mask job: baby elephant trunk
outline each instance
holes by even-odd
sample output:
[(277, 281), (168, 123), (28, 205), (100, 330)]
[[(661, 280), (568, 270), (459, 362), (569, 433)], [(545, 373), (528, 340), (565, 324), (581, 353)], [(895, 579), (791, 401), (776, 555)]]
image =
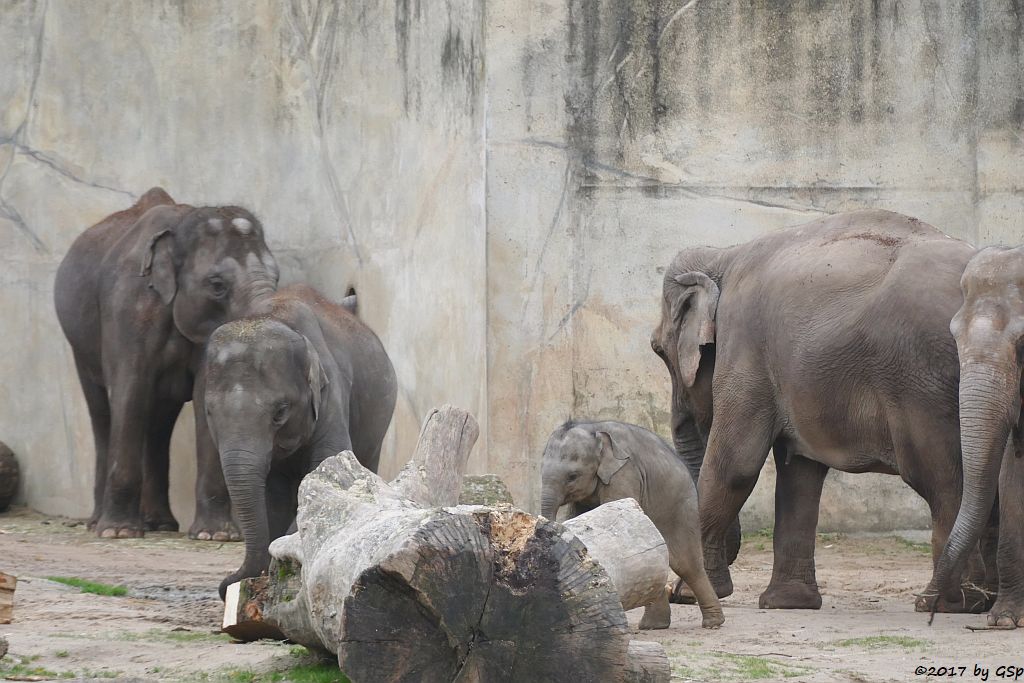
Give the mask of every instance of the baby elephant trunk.
[(235, 448), (221, 452), (222, 467), (234, 510), (244, 536), (245, 544), (245, 558), (239, 570), (227, 578), (221, 587), (222, 597), (227, 585), (243, 578), (258, 576), (269, 567), (269, 531), (265, 491), (268, 469), (269, 455), (242, 448)]

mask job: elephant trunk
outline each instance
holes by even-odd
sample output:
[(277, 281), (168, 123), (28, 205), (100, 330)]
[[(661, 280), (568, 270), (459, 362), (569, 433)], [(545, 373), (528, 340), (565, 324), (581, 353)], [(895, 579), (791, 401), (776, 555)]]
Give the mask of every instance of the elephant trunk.
[(546, 486), (543, 490), (542, 495), (541, 515), (550, 520), (555, 520), (558, 510), (563, 503), (563, 497), (561, 493), (550, 486)]
[(245, 557), (241, 568), (225, 581), (221, 591), (231, 582), (258, 575), (269, 567), (269, 529), (265, 491), (268, 472), (269, 454), (255, 449), (240, 448), (222, 450), (221, 462), (233, 507), (244, 536), (245, 546)]
[(963, 363), (959, 390), (960, 422), (963, 469), (963, 489), (960, 508), (954, 526), (935, 570), (932, 587), (950, 599), (959, 599), (959, 581), (969, 553), (977, 542), (989, 519), (996, 495), (1000, 467), (1014, 417), (1019, 381), (1014, 381), (1019, 374), (1004, 366), (1010, 364), (982, 361)]

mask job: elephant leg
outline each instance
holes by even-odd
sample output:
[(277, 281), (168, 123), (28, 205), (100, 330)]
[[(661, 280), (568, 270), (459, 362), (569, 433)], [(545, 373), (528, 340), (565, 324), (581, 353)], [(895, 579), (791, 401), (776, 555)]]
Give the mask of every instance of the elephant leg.
[(108, 475), (107, 466), (111, 425), (111, 409), (106, 388), (92, 381), (84, 369), (84, 364), (76, 352), (75, 363), (89, 412), (94, 440), (95, 456), (94, 485), (94, 507), (88, 523), (89, 530), (95, 529), (103, 510), (104, 491)]
[(728, 566), (728, 532), (755, 484), (775, 436), (773, 421), (766, 416), (744, 414), (738, 410), (720, 409), (716, 408), (716, 419), (710, 432), (706, 454), (699, 481), (699, 507), (705, 569), (718, 597), (726, 597), (734, 591)]
[(141, 508), (145, 528), (149, 531), (177, 531), (179, 526), (171, 511), (169, 499), (169, 457), (171, 436), (178, 416), (183, 404), (171, 400), (154, 409), (152, 427), (146, 441)]
[(217, 542), (242, 540), (242, 534), (233, 519), (229, 491), (225, 480), (218, 450), (210, 432), (206, 416), (204, 397), (204, 381), (202, 377), (196, 381), (193, 401), (195, 416), (197, 465), (197, 474), (195, 488), (195, 515), (188, 533), (189, 538), (196, 540), (212, 540)]
[(692, 591), (702, 612), (702, 628), (716, 628), (724, 623), (724, 617), (718, 594), (712, 584), (705, 569), (701, 548), (701, 538), (694, 520), (690, 519), (680, 510), (678, 517), (665, 538), (669, 552), (670, 567)]
[(821, 492), (829, 468), (825, 465), (788, 451), (786, 447), (777, 444), (774, 453), (777, 470), (775, 498), (775, 527), (773, 537), (774, 564), (771, 582), (759, 599), (759, 607), (763, 609), (820, 609), (822, 600), (816, 581), (814, 551)]
[(642, 617), (638, 626), (640, 630), (650, 630), (667, 629), (671, 624), (671, 611), (669, 599), (669, 591), (667, 587), (657, 601), (646, 606)]
[(1008, 628), (1024, 626), (1024, 456), (1011, 447), (1007, 449), (1001, 466), (999, 482), (999, 534), (997, 559), (998, 569), (998, 595), (988, 617), (989, 625)]
[(147, 433), (150, 425), (153, 377), (132, 376), (134, 369), (127, 363), (125, 370), (111, 385), (111, 425), (107, 476), (103, 498), (103, 510), (96, 524), (96, 533), (105, 538), (118, 538), (141, 537), (145, 532), (140, 507), (143, 478), (143, 465)]

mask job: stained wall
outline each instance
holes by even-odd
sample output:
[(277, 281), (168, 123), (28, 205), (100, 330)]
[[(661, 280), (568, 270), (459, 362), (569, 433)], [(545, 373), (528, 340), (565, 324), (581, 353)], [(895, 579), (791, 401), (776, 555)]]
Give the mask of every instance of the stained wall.
[[(667, 432), (669, 378), (649, 348), (663, 268), (678, 249), (695, 244), (726, 245), (842, 210), (875, 206), (910, 213), (972, 243), (1021, 242), (1024, 213), (1024, 81), (1021, 9), (1011, 0), (813, 2), (809, 0), (445, 0), (134, 2), (111, 0), (0, 1), (0, 198), (0, 435), (21, 457), (26, 476), (21, 499), (46, 512), (88, 514), (92, 450), (87, 414), (51, 304), (54, 269), (80, 230), (158, 184), (188, 203), (242, 203), (260, 215), (286, 281), (306, 280), (337, 298), (354, 285), (364, 314), (392, 354), (402, 388), (382, 468), (392, 474), (411, 449), (421, 419), (432, 406), (449, 401), (474, 411), (483, 429), (470, 468), (502, 474), (520, 505), (536, 510), (541, 449), (550, 430), (568, 416), (623, 419)], [(927, 526), (927, 507), (895, 477), (829, 475), (821, 527), (877, 529)], [(173, 486), (175, 511), (186, 524), (191, 516), (191, 422), (186, 410), (175, 436)], [(747, 527), (771, 524), (771, 464), (745, 511)]]

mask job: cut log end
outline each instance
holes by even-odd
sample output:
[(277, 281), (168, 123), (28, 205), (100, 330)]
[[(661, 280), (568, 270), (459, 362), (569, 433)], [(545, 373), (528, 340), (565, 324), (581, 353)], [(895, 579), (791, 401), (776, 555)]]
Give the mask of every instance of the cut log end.
[(397, 554), (362, 572), (342, 608), (343, 636), (338, 648), (339, 666), (354, 680), (372, 679), (383, 661), (391, 662), (390, 681), (454, 681), (557, 680), (570, 670), (582, 680), (613, 680), (625, 674), (628, 627), (616, 593), (604, 570), (590, 559), (583, 545), (573, 538), (567, 540), (560, 525), (519, 512), (478, 509), (469, 514), (439, 513), (422, 526)]
[(268, 596), (269, 579), (265, 575), (257, 578), (250, 578), (228, 585), (225, 597), (225, 608), (221, 631), (238, 640), (247, 642), (264, 638), (282, 640), (286, 638), (277, 626), (266, 621), (264, 617), (264, 606)]

